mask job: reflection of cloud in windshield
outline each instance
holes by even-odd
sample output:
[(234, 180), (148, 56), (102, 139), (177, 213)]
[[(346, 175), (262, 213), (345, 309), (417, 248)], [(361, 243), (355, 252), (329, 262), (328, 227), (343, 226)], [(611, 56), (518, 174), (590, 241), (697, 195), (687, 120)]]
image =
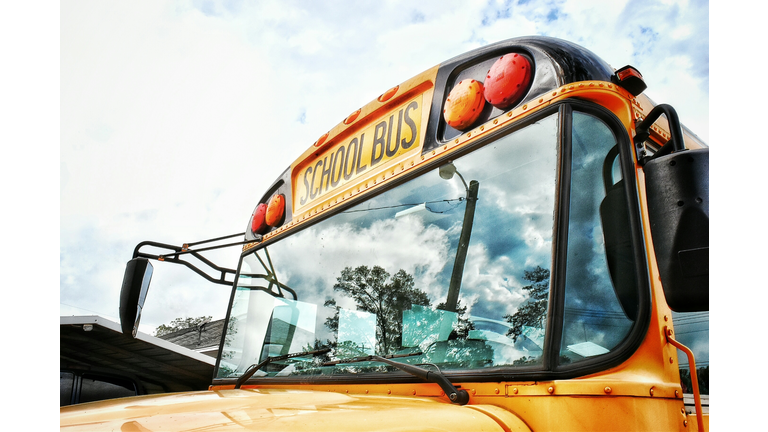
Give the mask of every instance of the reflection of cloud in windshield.
[(482, 243), (478, 244), (473, 243), (469, 250), (462, 281), (462, 303), (468, 305), (468, 313), (479, 316), (501, 320), (504, 314), (514, 313), (525, 298), (522, 288), (522, 270), (517, 270), (517, 266), (507, 256), (491, 257)]
[[(280, 243), (270, 247), (276, 270), (281, 281), (297, 290), (305, 300), (323, 302), (327, 296), (335, 296), (332, 288), (343, 268), (350, 267), (379, 265), (392, 275), (401, 269), (413, 275), (417, 288), (428, 293), (432, 300), (446, 288), (438, 283), (437, 274), (441, 272), (447, 260), (449, 241), (445, 231), (433, 225), (425, 226), (417, 216), (404, 218), (379, 220), (367, 228), (360, 228), (348, 223), (341, 224), (323, 223), (303, 231)], [(345, 299), (338, 299), (340, 306), (354, 308), (354, 303), (345, 304)]]
[[(415, 287), (428, 295), (434, 307), (446, 299), (464, 215), (466, 190), (458, 175), (448, 180), (441, 179), (434, 170), (291, 236), (269, 247), (279, 280), (296, 290), (300, 300), (320, 304), (333, 297), (339, 307), (355, 310), (354, 300), (339, 296), (332, 288), (344, 267), (380, 266), (392, 275), (401, 269), (414, 276)], [(488, 146), (452, 161), (467, 183), (475, 180), (480, 183), (472, 234), (465, 264), (460, 297), (473, 315), (502, 319), (504, 315), (512, 314), (528, 299), (521, 287), (528, 284), (523, 280), (524, 272), (539, 266), (551, 268), (553, 215), (557, 165), (557, 126), (552, 116), (524, 129), (501, 138)], [(319, 312), (318, 323), (334, 312), (328, 308)], [(397, 217), (397, 213), (407, 209), (413, 210), (406, 216)]]

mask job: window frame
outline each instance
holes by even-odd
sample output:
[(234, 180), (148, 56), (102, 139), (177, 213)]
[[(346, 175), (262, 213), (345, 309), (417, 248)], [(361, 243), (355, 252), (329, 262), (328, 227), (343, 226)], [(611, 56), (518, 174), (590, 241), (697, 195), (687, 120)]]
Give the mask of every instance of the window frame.
[[(642, 342), (650, 322), (651, 308), (651, 296), (647, 255), (645, 251), (632, 141), (620, 120), (609, 110), (597, 104), (578, 99), (568, 99), (556, 103), (505, 128), (482, 137), (455, 154), (431, 162), (376, 193), (350, 200), (339, 207), (333, 212), (306, 225), (303, 230), (325, 219), (409, 181), (454, 159), (475, 151), (551, 115), (557, 114), (557, 167), (553, 232), (553, 244), (546, 331), (541, 364), (532, 366), (503, 366), (463, 371), (449, 370), (444, 373), (453, 381), (522, 381), (572, 378), (601, 371), (620, 364), (632, 355)], [(565, 277), (571, 184), (572, 117), (574, 110), (591, 115), (602, 121), (615, 136), (619, 150), (618, 157), (630, 214), (630, 224), (638, 286), (641, 291), (638, 316), (635, 324), (625, 339), (608, 353), (571, 364), (559, 365), (558, 361), (562, 336), (563, 316), (565, 297)], [(342, 384), (409, 383), (422, 381), (407, 374), (396, 372), (384, 374), (375, 373), (347, 376), (299, 376), (250, 378), (249, 383), (286, 385), (310, 382), (320, 384)], [(279, 240), (283, 236), (277, 236), (241, 254), (235, 278), (237, 282), (244, 257)], [(217, 378), (223, 347), (221, 342), (214, 372), (213, 385), (232, 384), (237, 378)], [(234, 282), (225, 320), (229, 320), (237, 286)], [(226, 325), (222, 333), (222, 342), (226, 336)]]
[[(650, 323), (651, 309), (651, 295), (647, 256), (643, 232), (632, 142), (627, 131), (621, 122), (611, 111), (597, 104), (577, 99), (570, 99), (560, 104), (562, 166), (562, 175), (558, 190), (561, 195), (559, 203), (555, 251), (553, 275), (551, 276), (549, 322), (552, 327), (548, 328), (549, 351), (545, 350), (544, 356), (548, 366), (548, 379), (567, 379), (602, 371), (620, 364), (630, 357), (642, 343)], [(628, 206), (630, 228), (640, 300), (636, 322), (626, 337), (608, 353), (583, 360), (576, 363), (560, 365), (558, 360), (563, 336), (564, 313), (566, 292), (565, 287), (568, 247), (568, 237), (571, 188), (572, 144), (573, 116), (574, 111), (590, 115), (602, 121), (613, 133), (619, 149), (618, 159)]]

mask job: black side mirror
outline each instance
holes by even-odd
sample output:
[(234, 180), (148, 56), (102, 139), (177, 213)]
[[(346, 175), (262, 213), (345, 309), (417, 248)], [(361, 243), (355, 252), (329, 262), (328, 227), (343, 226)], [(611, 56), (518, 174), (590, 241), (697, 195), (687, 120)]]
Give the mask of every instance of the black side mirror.
[(127, 263), (124, 278), (121, 289), (119, 311), (122, 332), (135, 338), (138, 330), (141, 313), (146, 297), (153, 271), (153, 267), (147, 258), (134, 258)]
[(679, 151), (649, 160), (644, 166), (650, 224), (655, 252), (666, 299), (671, 309), (678, 312), (709, 311), (709, 253), (708, 231), (709, 227), (709, 178), (708, 173), (709, 149), (703, 149)]

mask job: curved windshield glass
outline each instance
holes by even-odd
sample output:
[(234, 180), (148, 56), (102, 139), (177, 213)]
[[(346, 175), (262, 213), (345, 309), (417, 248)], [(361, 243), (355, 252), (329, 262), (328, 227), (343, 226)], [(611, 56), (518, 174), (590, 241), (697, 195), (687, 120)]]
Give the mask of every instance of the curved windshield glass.
[(609, 352), (627, 337), (638, 315), (640, 302), (630, 231), (628, 206), (618, 158), (618, 142), (610, 128), (596, 116), (574, 111), (572, 119), (572, 161), (569, 212), (567, 260), (563, 322), (563, 336), (559, 360), (560, 364), (576, 363)]
[(327, 347), (332, 351), (313, 357), (296, 357), (270, 363), (253, 376), (336, 375), (395, 371), (392, 367), (373, 362), (324, 364), (329, 361), (371, 355), (398, 355), (398, 361), (416, 364), (431, 363), (444, 371), (508, 366), (515, 367), (540, 365), (548, 306), (558, 156), (557, 115), (552, 115), (513, 133), (502, 137), (438, 169), (433, 170), (244, 257), (239, 274), (217, 376), (221, 378), (241, 376), (248, 367), (272, 357)]

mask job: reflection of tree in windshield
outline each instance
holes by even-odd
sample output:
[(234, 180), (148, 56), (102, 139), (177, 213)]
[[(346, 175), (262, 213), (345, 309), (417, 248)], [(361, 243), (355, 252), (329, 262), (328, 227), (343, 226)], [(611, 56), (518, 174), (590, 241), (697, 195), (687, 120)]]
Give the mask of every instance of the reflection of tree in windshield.
[[(465, 317), (468, 308), (466, 305), (462, 305), (461, 299), (458, 299), (455, 312), (458, 314), (458, 320), (457, 324), (452, 331), (448, 339), (466, 339), (468, 336), (470, 331), (475, 329), (473, 322)], [(437, 306), (437, 310), (446, 310), (446, 303), (444, 301)]]
[(524, 275), (523, 279), (533, 284), (526, 286), (522, 289), (528, 292), (529, 300), (519, 308), (515, 314), (511, 315), (505, 315), (504, 318), (513, 326), (507, 331), (507, 336), (511, 336), (515, 342), (524, 333), (525, 327), (529, 327), (543, 329), (547, 310), (549, 286), (549, 279), (550, 273), (548, 269), (537, 266), (533, 271), (524, 271)]
[(430, 306), (430, 301), (426, 293), (414, 287), (414, 278), (402, 269), (392, 276), (385, 270), (377, 265), (370, 269), (366, 266), (359, 266), (353, 269), (349, 267), (344, 267), (333, 288), (335, 292), (342, 292), (356, 301), (357, 310), (374, 314), (376, 322), (376, 352), (380, 354), (389, 354), (401, 346), (402, 338), (402, 324), (403, 310), (411, 309), (411, 305)]
[[(345, 267), (337, 278), (334, 290), (355, 301), (357, 311), (349, 311), (337, 306), (336, 299), (327, 299), (324, 305), (335, 309), (335, 314), (325, 320), (325, 327), (338, 335), (337, 341), (331, 344), (335, 347), (335, 358), (348, 358), (375, 354), (381, 355), (423, 352), (422, 360), (451, 367), (482, 367), (492, 363), (493, 351), (483, 340), (468, 340), (470, 332), (476, 328), (467, 316), (467, 307), (458, 301), (456, 311), (445, 311), (445, 302), (439, 304), (436, 309), (430, 308), (431, 301), (426, 293), (414, 287), (414, 278), (402, 269), (392, 275), (380, 266), (359, 266), (355, 268)], [(384, 371), (389, 368), (381, 365), (371, 366), (342, 366), (367, 371)]]

